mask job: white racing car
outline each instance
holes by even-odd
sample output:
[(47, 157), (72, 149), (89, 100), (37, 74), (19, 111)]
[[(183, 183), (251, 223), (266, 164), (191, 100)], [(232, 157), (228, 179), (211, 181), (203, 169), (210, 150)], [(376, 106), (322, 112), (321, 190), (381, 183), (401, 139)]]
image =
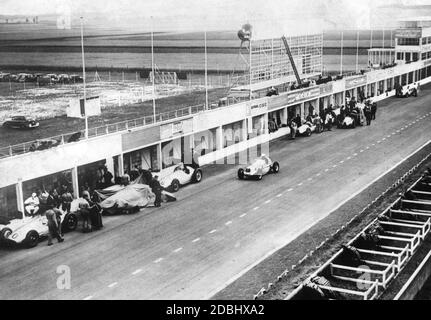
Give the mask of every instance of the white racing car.
[(201, 182), (203, 177), (202, 169), (198, 168), (195, 168), (191, 166), (180, 163), (176, 165), (165, 169), (160, 172), (154, 172), (152, 176), (158, 176), (158, 179), (162, 187), (167, 190), (173, 192), (177, 192), (181, 186), (186, 185), (192, 182), (197, 183)]
[[(27, 216), (20, 212), (12, 219), (3, 219), (0, 225), (0, 240), (6, 242), (10, 242), (18, 244), (24, 244), (26, 247), (31, 248), (37, 246), (40, 239), (48, 235), (48, 224), (46, 216), (42, 213), (34, 216)], [(78, 218), (75, 213), (72, 212), (68, 214), (64, 213), (61, 215), (62, 231), (72, 231), (77, 228)]]
[(250, 165), (245, 168), (240, 168), (238, 171), (238, 179), (242, 180), (249, 178), (254, 178), (260, 181), (264, 175), (271, 173), (278, 173), (280, 169), (280, 166), (278, 162), (273, 162), (267, 155), (263, 155), (253, 161)]
[(297, 134), (299, 135), (303, 135), (308, 137), (311, 136), (312, 133), (316, 131), (316, 125), (315, 125), (312, 123), (307, 121), (301, 126), (297, 128)]

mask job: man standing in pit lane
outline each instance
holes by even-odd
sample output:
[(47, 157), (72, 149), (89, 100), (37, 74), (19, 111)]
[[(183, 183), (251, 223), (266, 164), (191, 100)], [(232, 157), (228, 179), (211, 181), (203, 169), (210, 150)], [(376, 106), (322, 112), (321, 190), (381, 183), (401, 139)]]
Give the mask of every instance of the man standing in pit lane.
[(152, 180), (150, 184), (152, 191), (155, 195), (155, 199), (154, 206), (157, 207), (161, 207), (161, 201), (162, 203), (161, 196), (162, 188), (159, 181), (158, 180), (158, 176), (155, 176)]
[(292, 138), (290, 139), (295, 140), (296, 136), (297, 129), (297, 125), (295, 121), (296, 120), (291, 120), (290, 124), (290, 128), (291, 132), (290, 131), (291, 137)]
[(371, 121), (372, 115), (371, 108), (370, 104), (366, 104), (364, 110), (364, 112), (366, 120), (367, 125), (368, 127), (371, 123)]
[(377, 104), (378, 103), (375, 102), (371, 103), (371, 120), (376, 120)]
[(62, 238), (61, 233), (61, 217), (60, 219), (62, 212), (58, 209), (53, 206), (55, 205), (50, 205), (50, 207), (45, 213), (48, 223), (48, 246), (49, 246), (53, 245), (52, 240), (53, 238), (57, 238), (58, 242), (60, 243), (64, 241), (64, 238)]

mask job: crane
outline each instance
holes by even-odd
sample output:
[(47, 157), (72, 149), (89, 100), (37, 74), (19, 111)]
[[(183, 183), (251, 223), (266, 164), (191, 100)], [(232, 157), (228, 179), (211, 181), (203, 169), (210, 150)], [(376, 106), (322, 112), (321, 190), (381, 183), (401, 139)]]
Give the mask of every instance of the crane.
[(289, 46), (287, 40), (285, 36), (281, 36), (283, 37), (281, 38), (284, 44), (286, 51), (291, 63), (295, 76), (297, 80), (298, 85), (301, 86), (302, 82), (301, 80), (297, 69)]

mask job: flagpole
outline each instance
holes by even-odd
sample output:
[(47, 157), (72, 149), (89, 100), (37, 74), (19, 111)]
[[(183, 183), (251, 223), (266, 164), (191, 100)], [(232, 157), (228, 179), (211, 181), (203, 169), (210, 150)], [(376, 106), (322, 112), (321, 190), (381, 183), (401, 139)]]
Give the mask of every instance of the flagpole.
[(84, 102), (84, 107), (85, 125), (85, 139), (88, 139), (88, 119), (86, 107), (86, 81), (85, 62), (84, 46), (83, 27), (83, 17), (81, 17), (81, 39), (82, 57), (83, 77), (83, 86), (84, 92), (83, 90)]
[(341, 49), (340, 66), (340, 75), (344, 74), (343, 73), (343, 45), (344, 37), (344, 33), (342, 30), (341, 35)]
[(205, 51), (205, 86), (206, 100), (205, 109), (207, 110), (209, 109), (208, 98), (208, 69), (207, 50), (207, 33), (205, 29), (204, 33)]
[(155, 124), (156, 120), (156, 111), (155, 92), (155, 77), (154, 58), (154, 39), (153, 22), (153, 18), (151, 15), (151, 44), (152, 64), (152, 92), (153, 112), (153, 121)]
[(359, 61), (359, 30), (357, 30), (357, 46), (356, 50), (357, 48), (356, 53), (356, 73), (358, 73)]

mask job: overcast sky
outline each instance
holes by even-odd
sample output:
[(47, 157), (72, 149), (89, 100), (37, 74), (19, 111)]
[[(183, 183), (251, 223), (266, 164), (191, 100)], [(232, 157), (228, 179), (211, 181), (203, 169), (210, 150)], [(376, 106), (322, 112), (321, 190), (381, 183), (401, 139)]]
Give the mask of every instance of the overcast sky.
[(194, 29), (204, 25), (209, 29), (219, 28), (230, 29), (248, 20), (252, 21), (258, 19), (275, 21), (290, 18), (306, 18), (315, 16), (321, 18), (322, 6), (326, 9), (326, 14), (343, 15), (346, 20), (352, 22), (352, 28), (366, 26), (371, 5), (398, 3), (411, 4), (431, 4), (431, 0), (156, 0), (8, 0), (0, 0), (0, 14), (11, 14), (34, 15), (71, 13), (72, 18), (76, 18), (82, 15), (92, 21), (120, 24), (132, 26), (138, 24), (142, 25), (143, 21), (152, 16), (158, 21), (159, 25), (179, 23), (183, 29)]

